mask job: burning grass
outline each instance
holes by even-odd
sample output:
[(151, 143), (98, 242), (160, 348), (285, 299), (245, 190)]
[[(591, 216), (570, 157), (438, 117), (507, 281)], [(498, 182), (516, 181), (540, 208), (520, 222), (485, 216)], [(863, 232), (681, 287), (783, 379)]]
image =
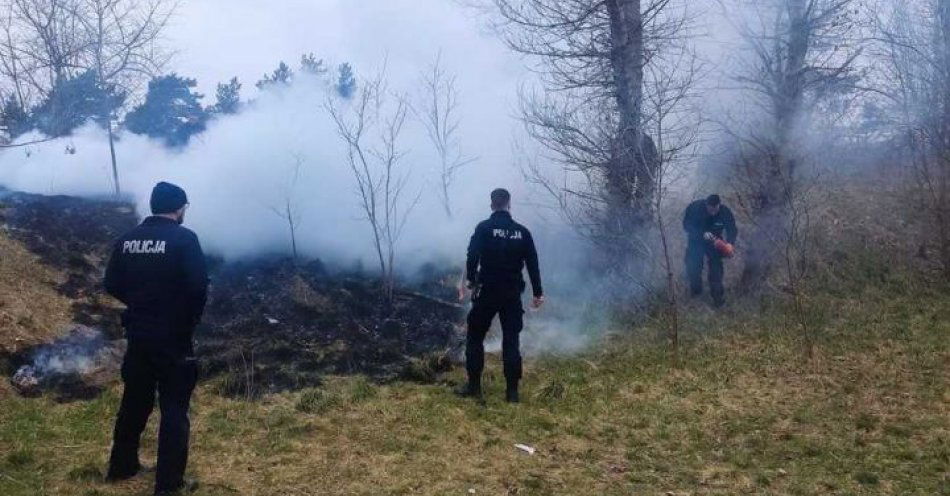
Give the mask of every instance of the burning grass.
[[(692, 308), (685, 326), (696, 331), (684, 339), (681, 368), (672, 368), (664, 345), (652, 337), (661, 333), (662, 322), (650, 322), (633, 336), (613, 337), (603, 351), (576, 357), (550, 357), (528, 362), (524, 405), (510, 406), (501, 402), (503, 385), (497, 361), (490, 363), (487, 407), (454, 398), (445, 385), (377, 384), (362, 377), (329, 377), (320, 388), (266, 395), (256, 403), (224, 398), (205, 385), (195, 397), (192, 470), (205, 484), (202, 495), (246, 494), (265, 495), (307, 494), (356, 495), (403, 494), (581, 495), (646, 494), (949, 494), (950, 484), (950, 302), (944, 290), (901, 292), (871, 288), (864, 292), (824, 298), (825, 304), (839, 310), (823, 331), (815, 358), (808, 360), (781, 306), (734, 310), (720, 314)], [(114, 388), (96, 400), (62, 405), (46, 400), (9, 399), (0, 412), (0, 493), (13, 496), (40, 493), (71, 495), (147, 494), (149, 476), (115, 487), (100, 483), (118, 391)], [(150, 457), (155, 451), (154, 421), (143, 445)], [(534, 456), (513, 448), (519, 442), (539, 449)], [(447, 379), (458, 382), (462, 373), (455, 371)]]

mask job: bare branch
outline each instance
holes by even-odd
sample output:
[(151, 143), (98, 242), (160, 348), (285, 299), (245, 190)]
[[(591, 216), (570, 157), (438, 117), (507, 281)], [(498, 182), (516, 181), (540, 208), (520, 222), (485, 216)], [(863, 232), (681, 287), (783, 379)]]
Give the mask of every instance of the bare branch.
[(422, 74), (423, 92), (421, 110), (416, 113), (424, 125), (429, 139), (437, 153), (439, 161), (439, 193), (446, 215), (452, 218), (451, 197), (450, 191), (457, 174), (461, 169), (478, 159), (464, 155), (459, 136), (460, 121), (458, 115), (459, 98), (456, 86), (456, 77), (447, 73), (443, 66), (440, 52), (428, 72)]
[(395, 287), (395, 262), (398, 244), (409, 216), (421, 197), (421, 191), (411, 198), (406, 197), (409, 180), (408, 171), (403, 171), (402, 162), (406, 153), (399, 147), (409, 111), (409, 105), (404, 95), (390, 95), (386, 93), (385, 73), (381, 70), (374, 79), (365, 81), (355, 102), (348, 108), (341, 108), (342, 103), (331, 96), (326, 107), (337, 128), (338, 134), (347, 148), (347, 163), (354, 176), (359, 202), (373, 235), (373, 243), (378, 259), (387, 299), (391, 304)]

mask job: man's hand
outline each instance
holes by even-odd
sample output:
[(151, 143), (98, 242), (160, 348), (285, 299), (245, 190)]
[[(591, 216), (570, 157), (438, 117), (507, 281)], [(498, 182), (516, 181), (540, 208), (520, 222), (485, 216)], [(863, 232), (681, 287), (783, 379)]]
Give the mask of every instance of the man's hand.
[(545, 297), (543, 295), (541, 296), (536, 296), (534, 297), (532, 302), (531, 307), (536, 310), (541, 308), (545, 301)]
[(464, 301), (466, 297), (474, 291), (477, 285), (471, 281), (464, 281), (458, 285), (458, 301), (460, 302)]
[(703, 236), (706, 241), (710, 241), (711, 242), (715, 240), (717, 238), (710, 232), (705, 232)]

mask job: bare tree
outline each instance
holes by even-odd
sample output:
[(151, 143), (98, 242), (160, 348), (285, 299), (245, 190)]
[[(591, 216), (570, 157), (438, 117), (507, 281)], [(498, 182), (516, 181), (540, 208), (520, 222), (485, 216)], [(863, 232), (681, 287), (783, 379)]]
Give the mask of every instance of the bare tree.
[(338, 101), (331, 99), (327, 104), (327, 108), (336, 125), (339, 135), (347, 146), (347, 162), (354, 176), (361, 207), (373, 234), (374, 247), (377, 254), (387, 300), (392, 303), (395, 287), (395, 273), (394, 268), (398, 244), (410, 213), (419, 201), (421, 193), (411, 196), (406, 192), (410, 175), (402, 167), (404, 152), (399, 145), (407, 119), (409, 107), (404, 95), (388, 95), (383, 72), (375, 78), (363, 83), (359, 94), (350, 108), (341, 108)]
[[(161, 37), (176, 6), (175, 0), (6, 0), (2, 13), (3, 38), (0, 42), (0, 75), (15, 89), (24, 108), (30, 103), (26, 87), (38, 98), (44, 98), (57, 83), (88, 71), (96, 74), (97, 84), (131, 93), (137, 90), (141, 83), (160, 72), (169, 59), (169, 53), (161, 49)], [(108, 133), (115, 194), (121, 192), (114, 143), (114, 116), (111, 109), (103, 109)]]
[(440, 54), (427, 72), (422, 74), (423, 96), (419, 117), (426, 129), (428, 137), (435, 148), (439, 159), (439, 195), (446, 214), (450, 219), (453, 214), (451, 204), (451, 187), (460, 169), (473, 162), (475, 158), (463, 155), (459, 132), (460, 122), (458, 112), (459, 99), (455, 76), (448, 74), (443, 67)]
[(700, 76), (700, 68), (697, 58), (688, 47), (682, 47), (678, 52), (678, 56), (670, 59), (670, 63), (650, 66), (645, 73), (644, 110), (645, 128), (650, 135), (655, 137), (656, 153), (656, 162), (651, 179), (655, 188), (653, 211), (653, 221), (659, 238), (662, 266), (665, 273), (666, 297), (669, 322), (669, 337), (672, 347), (674, 363), (679, 361), (680, 310), (678, 301), (679, 287), (676, 267), (672, 255), (669, 225), (666, 215), (669, 207), (666, 202), (672, 195), (672, 187), (685, 176), (685, 166), (696, 158), (701, 117), (692, 104), (698, 96), (695, 91), (697, 81)]
[(650, 257), (643, 240), (638, 237), (650, 222), (655, 204), (656, 151), (652, 139), (644, 129), (644, 70), (654, 63), (667, 45), (678, 38), (687, 24), (687, 18), (672, 0), (493, 0), (499, 19), (498, 28), (511, 48), (538, 61), (535, 67), (542, 80), (543, 91), (524, 93), (522, 100), (523, 118), (528, 132), (549, 154), (555, 168), (530, 170), (536, 182), (552, 193), (567, 218), (598, 247), (604, 266), (612, 273), (637, 273), (633, 260)]
[(758, 287), (773, 269), (775, 257), (786, 248), (775, 244), (775, 233), (787, 232), (791, 221), (790, 215), (809, 186), (818, 179), (805, 168), (809, 160), (806, 136), (815, 110), (830, 97), (853, 90), (860, 76), (855, 63), (862, 50), (854, 32), (857, 24), (851, 0), (739, 0), (734, 4), (755, 14), (755, 20), (741, 26), (749, 55), (736, 78), (760, 116), (741, 124), (739, 129), (725, 129), (732, 139), (735, 152), (733, 182), (740, 205), (753, 223), (752, 233), (747, 237), (742, 286), (748, 290)]
[(732, 149), (732, 186), (740, 207), (751, 226), (743, 246), (745, 262), (740, 285), (747, 293), (760, 289), (774, 275), (780, 278), (779, 289), (789, 297), (791, 312), (809, 357), (813, 353), (816, 313), (810, 304), (806, 285), (809, 256), (814, 247), (811, 219), (820, 184), (821, 170), (817, 165), (819, 147), (832, 145), (815, 137), (824, 129), (822, 115), (828, 113), (832, 104), (855, 93), (863, 76), (856, 63), (863, 50), (859, 14), (852, 0), (768, 0), (751, 3), (742, 0), (729, 4), (747, 8), (752, 15), (740, 28), (747, 47), (736, 80), (740, 83), (744, 100), (750, 103), (752, 116), (737, 125), (723, 125)]
[(881, 74), (882, 88), (889, 115), (893, 115), (894, 139), (902, 152), (912, 180), (912, 193), (910, 200), (928, 219), (930, 228), (926, 234), (929, 241), (935, 242), (941, 267), (945, 278), (950, 279), (950, 0), (902, 0), (895, 3), (894, 10), (878, 21), (878, 58), (883, 61)]
[(4, 6), (6, 38), (12, 60), (20, 64), (10, 64), (12, 68), (42, 96), (46, 95), (57, 82), (74, 76), (84, 69), (83, 58), (89, 42), (85, 37), (78, 16), (79, 5), (77, 0), (7, 0)]
[(291, 243), (291, 251), (293, 261), (295, 265), (299, 262), (297, 239), (297, 231), (302, 221), (302, 214), (299, 207), (298, 186), (301, 172), (301, 168), (305, 160), (303, 155), (294, 153), (288, 181), (283, 187), (281, 204), (276, 206), (272, 206), (271, 209), (275, 214), (286, 222), (288, 226)]
[[(2, 29), (2, 42), (0, 42), (0, 77), (4, 88), (7, 92), (15, 97), (20, 107), (26, 109), (30, 101), (30, 87), (26, 77), (27, 68), (23, 66), (18, 53), (19, 47), (15, 44), (20, 40), (14, 35), (13, 26), (13, 17), (9, 14), (0, 20), (3, 22)], [(12, 11), (12, 6), (4, 6), (8, 11)]]
[[(79, 0), (77, 17), (85, 32), (85, 37), (89, 42), (86, 65), (95, 71), (100, 85), (118, 87), (129, 91), (134, 90), (137, 85), (159, 73), (170, 57), (159, 45), (160, 38), (176, 5), (168, 0)], [(118, 197), (121, 193), (114, 141), (113, 115), (106, 120), (115, 193)]]

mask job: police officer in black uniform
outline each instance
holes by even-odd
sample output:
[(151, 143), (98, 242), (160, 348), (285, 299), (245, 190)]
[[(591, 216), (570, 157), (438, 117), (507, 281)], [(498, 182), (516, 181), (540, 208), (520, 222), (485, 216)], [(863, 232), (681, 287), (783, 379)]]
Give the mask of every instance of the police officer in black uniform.
[(153, 409), (157, 392), (161, 418), (159, 432), (155, 495), (195, 489), (196, 483), (183, 478), (187, 462), (190, 425), (188, 415), (190, 399), (197, 380), (197, 367), (193, 347), (193, 332), (202, 315), (206, 300), (208, 281), (204, 256), (197, 237), (193, 232), (181, 226), (188, 203), (186, 192), (174, 185), (160, 181), (153, 189), (150, 201), (152, 215), (116, 242), (105, 276), (105, 289), (127, 306), (122, 318), (129, 346), (121, 369), (125, 387), (114, 431), (114, 438), (107, 479), (113, 481), (128, 479), (141, 471), (138, 455), (140, 437)]
[(506, 383), (506, 401), (514, 403), (519, 401), (518, 385), (522, 374), (522, 358), (520, 352), (520, 335), (523, 325), (523, 311), (521, 295), (525, 288), (522, 270), (527, 267), (533, 291), (533, 307), (538, 308), (544, 303), (537, 253), (532, 237), (528, 229), (514, 221), (510, 213), (510, 193), (503, 189), (497, 189), (491, 192), (491, 208), (493, 212), (490, 218), (478, 224), (468, 247), (466, 270), (467, 285), (472, 291), (473, 306), (468, 315), (468, 327), (466, 349), (467, 384), (456, 392), (461, 396), (482, 399), (481, 377), (484, 366), (484, 340), (495, 315), (499, 315), (503, 333), (502, 350)]
[(723, 267), (723, 256), (714, 248), (715, 239), (723, 239), (731, 244), (735, 244), (738, 234), (734, 216), (729, 208), (722, 204), (720, 196), (714, 194), (703, 200), (694, 201), (684, 210), (683, 227), (687, 234), (688, 240), (685, 259), (686, 268), (692, 296), (700, 296), (703, 291), (702, 274), (705, 260), (709, 261), (708, 281), (714, 305), (718, 307), (724, 304)]

